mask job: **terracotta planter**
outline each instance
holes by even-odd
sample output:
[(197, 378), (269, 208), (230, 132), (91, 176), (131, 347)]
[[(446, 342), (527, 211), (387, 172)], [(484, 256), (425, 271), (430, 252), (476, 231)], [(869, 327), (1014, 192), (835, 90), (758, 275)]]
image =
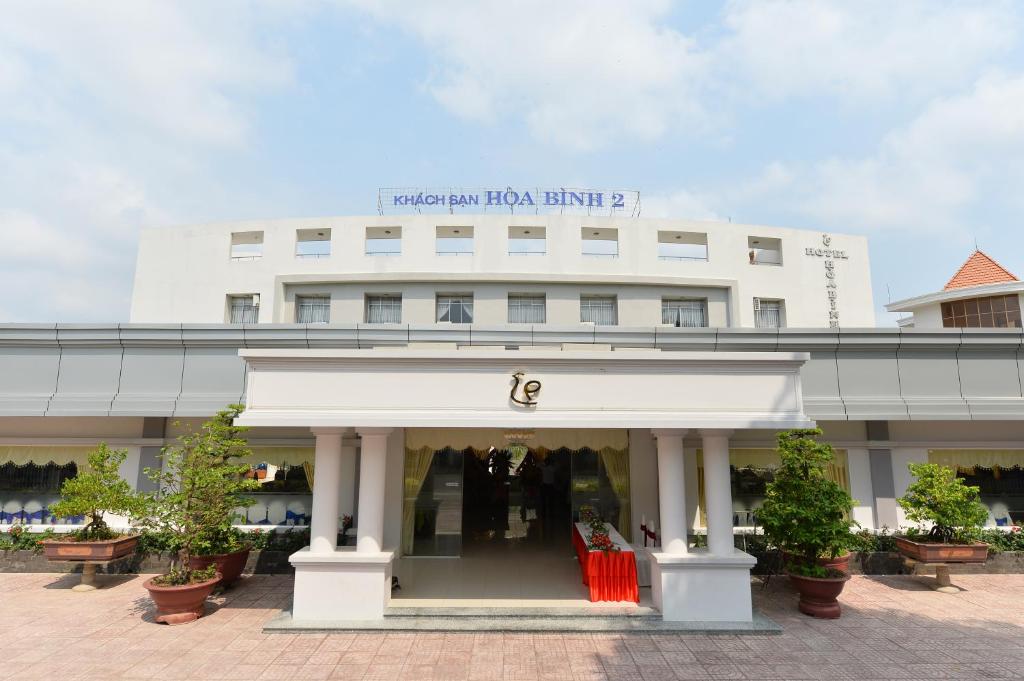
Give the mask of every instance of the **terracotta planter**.
[(896, 544), (899, 551), (906, 557), (924, 563), (986, 563), (988, 556), (988, 545), (980, 542), (969, 544), (945, 544), (929, 542), (918, 542), (902, 537), (896, 537)]
[(832, 619), (839, 618), (841, 614), (841, 609), (837, 599), (851, 576), (847, 573), (840, 577), (830, 577), (822, 578), (806, 577), (789, 573), (789, 578), (800, 594), (798, 606), (799, 611), (807, 615), (820, 618)]
[(218, 573), (212, 579), (195, 584), (178, 586), (161, 586), (154, 583), (155, 577), (147, 580), (144, 584), (157, 608), (156, 622), (172, 625), (189, 623), (201, 617), (204, 613), (206, 599), (217, 585), (222, 576)]
[(239, 579), (246, 565), (249, 554), (251, 550), (251, 545), (247, 545), (242, 550), (232, 553), (203, 556), (190, 556), (190, 566), (194, 569), (203, 569), (212, 564), (216, 564), (218, 573), (222, 575), (220, 585), (230, 587)]
[[(826, 568), (832, 568), (847, 574), (850, 572), (849, 565), (852, 553), (848, 552), (835, 558), (825, 557), (819, 557), (816, 562), (820, 566)], [(783, 566), (792, 562), (798, 562), (803, 559), (787, 552), (783, 552)]]
[(46, 540), (41, 542), (46, 558), (52, 561), (85, 561), (104, 562), (134, 554), (139, 539), (139, 535), (129, 535), (110, 540), (100, 541), (87, 541)]

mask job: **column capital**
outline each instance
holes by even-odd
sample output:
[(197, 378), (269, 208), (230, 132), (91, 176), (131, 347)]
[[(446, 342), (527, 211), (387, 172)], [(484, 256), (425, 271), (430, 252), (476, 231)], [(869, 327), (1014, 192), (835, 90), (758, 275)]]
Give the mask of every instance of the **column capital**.
[(703, 437), (730, 437), (735, 431), (731, 429), (700, 429), (699, 434)]
[(663, 437), (685, 437), (689, 431), (686, 429), (652, 429), (651, 432), (652, 436), (656, 438)]
[(351, 428), (337, 427), (314, 427), (310, 429), (314, 436), (327, 435), (338, 435), (342, 436), (351, 432)]
[(393, 428), (373, 427), (356, 427), (356, 432), (360, 437), (373, 436), (386, 436), (393, 432)]

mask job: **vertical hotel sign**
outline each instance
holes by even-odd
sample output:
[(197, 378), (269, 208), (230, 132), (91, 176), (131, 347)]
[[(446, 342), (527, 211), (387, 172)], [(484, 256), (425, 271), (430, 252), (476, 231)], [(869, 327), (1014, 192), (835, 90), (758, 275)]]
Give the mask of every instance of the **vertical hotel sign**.
[(838, 305), (838, 288), (836, 280), (835, 261), (849, 259), (846, 251), (832, 248), (832, 237), (828, 234), (822, 234), (822, 247), (818, 248), (809, 247), (805, 249), (805, 255), (810, 257), (823, 258), (825, 270), (824, 284), (828, 303), (829, 328), (838, 328), (840, 324)]

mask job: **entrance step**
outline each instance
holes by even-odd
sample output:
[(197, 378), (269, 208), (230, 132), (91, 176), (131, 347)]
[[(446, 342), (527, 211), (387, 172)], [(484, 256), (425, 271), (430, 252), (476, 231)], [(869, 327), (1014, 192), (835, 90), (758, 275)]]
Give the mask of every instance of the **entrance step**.
[[(558, 615), (540, 616), (513, 616), (497, 615), (492, 611), (488, 616), (443, 614), (437, 615), (386, 615), (382, 620), (364, 621), (327, 621), (305, 622), (293, 619), (290, 612), (285, 612), (264, 624), (263, 631), (267, 633), (290, 633), (348, 631), (432, 631), (455, 632), (459, 631), (508, 632), (644, 632), (722, 634), (744, 634), (765, 635), (782, 633), (782, 628), (772, 620), (756, 612), (752, 622), (665, 622), (657, 615), (621, 616), (562, 616)], [(442, 608), (437, 610), (452, 610), (452, 608)]]
[(629, 617), (634, 618), (653, 617), (660, 618), (660, 613), (652, 607), (640, 606), (569, 607), (506, 607), (412, 606), (392, 605), (385, 610), (385, 618), (396, 617), (497, 617), (520, 618), (609, 617)]

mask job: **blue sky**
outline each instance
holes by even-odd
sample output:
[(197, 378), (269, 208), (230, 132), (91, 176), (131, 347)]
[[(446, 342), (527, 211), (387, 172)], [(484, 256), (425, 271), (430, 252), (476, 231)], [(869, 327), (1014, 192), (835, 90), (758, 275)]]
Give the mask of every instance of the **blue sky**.
[(670, 2), (665, 0), (445, 1), (133, 2), (10, 2), (0, 23), (0, 287), (0, 321), (124, 321), (127, 317), (137, 233), (142, 226), (253, 218), (374, 213), (378, 186), (581, 186), (639, 189), (645, 215), (720, 219), (869, 235), (879, 324), (893, 324), (884, 302), (938, 289), (977, 244), (1015, 273), (1024, 273), (1024, 232), (1017, 226), (1024, 207), (1024, 4), (1011, 2), (846, 1)]

